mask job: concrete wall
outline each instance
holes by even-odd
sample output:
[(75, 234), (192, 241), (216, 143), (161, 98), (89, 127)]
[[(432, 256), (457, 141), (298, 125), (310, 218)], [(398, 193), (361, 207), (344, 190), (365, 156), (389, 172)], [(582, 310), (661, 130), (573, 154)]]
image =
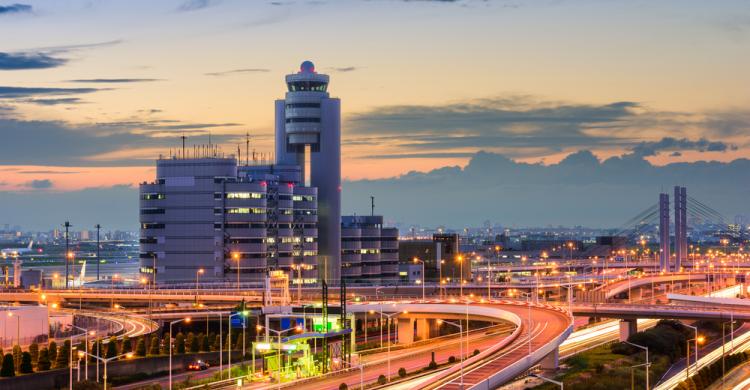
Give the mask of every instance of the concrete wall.
[[(38, 390), (68, 388), (69, 370), (67, 368), (9, 378), (0, 379), (0, 390), (7, 390), (30, 389)], [(169, 356), (160, 356), (156, 357), (141, 358), (130, 361), (121, 361), (108, 363), (108, 377), (111, 381), (113, 377), (132, 375), (139, 373), (151, 374), (168, 371), (169, 367)], [(173, 373), (183, 371), (187, 364), (196, 359), (200, 359), (208, 362), (213, 365), (218, 365), (218, 352), (201, 353), (180, 355), (173, 356)], [(96, 373), (96, 363), (89, 362), (89, 379), (94, 380)], [(233, 360), (241, 358), (241, 352), (237, 351), (232, 354)], [(82, 379), (85, 371), (85, 364), (81, 361)], [(100, 363), (100, 377), (103, 376), (103, 364)], [(224, 363), (226, 366), (228, 355), (224, 353)], [(74, 369), (73, 373), (74, 379), (78, 376)]]

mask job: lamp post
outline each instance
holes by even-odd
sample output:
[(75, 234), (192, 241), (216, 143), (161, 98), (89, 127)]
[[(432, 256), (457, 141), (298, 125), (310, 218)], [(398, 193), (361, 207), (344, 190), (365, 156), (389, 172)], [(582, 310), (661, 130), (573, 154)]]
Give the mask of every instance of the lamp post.
[(564, 386), (563, 382), (544, 377), (538, 374), (532, 373), (528, 375), (531, 377), (537, 378), (550, 383), (557, 385), (559, 385), (561, 390), (564, 390)]
[[(725, 378), (725, 334), (726, 326), (727, 324), (731, 324), (733, 328), (734, 321), (730, 321), (728, 322), (723, 322), (722, 325), (722, 389), (724, 388)], [(733, 330), (732, 333), (733, 335)]]
[[(449, 321), (440, 319), (436, 322), (439, 324), (445, 323), (457, 327), (459, 330), (459, 335), (460, 353), (461, 357), (460, 368), (460, 389), (464, 390), (464, 370), (463, 372), (464, 365), (463, 340), (462, 342), (463, 332), (463, 328), (462, 324), (458, 323), (459, 324)], [(390, 366), (389, 367), (389, 374), (390, 372)], [(390, 359), (388, 363), (390, 364)]]
[(231, 339), (232, 341), (231, 334), (231, 330), (232, 326), (231, 322), (231, 318), (237, 316), (243, 316), (243, 332), (242, 339), (243, 337), (242, 355), (241, 362), (245, 357), (245, 325), (246, 317), (248, 314), (247, 310), (242, 312), (238, 312), (234, 314), (229, 315), (228, 320), (229, 325), (228, 334), (229, 345), (228, 356), (228, 365), (229, 369), (228, 378), (231, 379), (231, 358), (232, 346)]
[(341, 358), (341, 362), (347, 365), (352, 368), (358, 368), (360, 371), (360, 390), (364, 390), (363, 373), (363, 367), (364, 367), (360, 362), (360, 364), (356, 366), (349, 362)]
[(439, 275), (439, 290), (440, 298), (442, 301), (443, 297), (443, 286), (442, 269), (442, 265), (445, 264), (445, 261), (441, 259), (439, 265), (438, 263)]
[[(127, 353), (123, 354), (109, 358), (103, 358), (94, 354), (86, 353), (89, 356), (103, 362), (104, 363), (103, 386), (103, 390), (107, 390), (107, 363), (114, 360), (118, 359), (124, 356), (128, 358), (134, 357), (132, 352)], [(170, 389), (171, 387), (171, 368), (170, 370)], [(171, 364), (171, 359), (170, 362)]]
[(487, 259), (487, 292), (488, 294), (487, 297), (489, 303), (491, 300), (491, 269), (490, 256), (488, 256)]
[[(189, 323), (191, 320), (190, 316), (182, 319), (171, 321), (169, 325), (170, 332), (169, 333), (169, 389), (172, 390), (172, 351), (173, 347), (172, 338), (173, 335), (172, 326), (177, 323), (183, 322)], [(105, 384), (106, 382), (106, 362), (105, 364)]]
[[(387, 352), (387, 382), (391, 382), (391, 358), (390, 353), (391, 349), (390, 334), (390, 328), (389, 330), (389, 340)], [(383, 314), (381, 310), (380, 316), (381, 314), (381, 322), (383, 316), (387, 317), (387, 318), (390, 323), (391, 318), (400, 314), (402, 314), (402, 312), (391, 313), (391, 314), (384, 313)], [(404, 311), (403, 313), (405, 314), (408, 312)], [(382, 344), (381, 347), (382, 349)], [(382, 306), (381, 309), (382, 310)]]
[[(84, 341), (85, 339), (85, 354), (89, 354), (89, 348), (88, 337), (90, 332), (86, 329), (75, 325), (71, 325), (72, 327), (83, 331), (85, 334)], [(85, 379), (88, 380), (88, 358), (85, 363)], [(94, 333), (92, 330), (91, 332), (92, 336)], [(79, 373), (78, 372), (80, 378), (80, 371)]]
[(421, 279), (420, 281), (417, 281), (422, 284), (422, 299), (423, 303), (426, 299), (425, 288), (426, 275), (425, 277), (425, 265), (424, 261), (414, 256), (413, 261), (415, 264), (420, 262), (422, 266)]
[(196, 304), (197, 304), (199, 297), (199, 276), (204, 273), (204, 269), (202, 268), (201, 268), (196, 271), (196, 277), (195, 296)]
[(645, 358), (646, 360), (645, 364), (646, 376), (646, 390), (650, 390), (649, 375), (649, 368), (650, 364), (649, 357), (649, 352), (648, 347), (644, 346), (624, 340), (625, 343), (636, 347), (645, 350), (646, 354)]
[(693, 341), (695, 342), (695, 360), (696, 368), (697, 370), (698, 358), (698, 344), (700, 343), (702, 344), (706, 339), (702, 336), (698, 336), (696, 327), (691, 326), (687, 324), (682, 324), (692, 328), (695, 330), (696, 337), (692, 339), (686, 340), (686, 350), (687, 354), (686, 361), (686, 379), (689, 379), (690, 355), (690, 342)]
[(459, 262), (460, 268), (460, 275), (459, 279), (460, 291), (460, 296), (463, 300), (463, 283), (464, 279), (463, 274), (463, 259), (464, 259), (462, 255), (458, 255), (457, 260)]
[(302, 330), (300, 326), (296, 326), (294, 327), (282, 330), (277, 330), (266, 328), (266, 330), (274, 333), (278, 337), (277, 348), (277, 358), (278, 360), (277, 364), (278, 368), (278, 372), (277, 385), (280, 386), (281, 380), (281, 353), (280, 355), (281, 347), (281, 335), (285, 333), (293, 330), (300, 331)]
[(240, 291), (240, 273), (241, 257), (239, 253), (237, 252), (232, 252), (231, 256), (233, 260), (237, 261), (237, 292), (239, 295)]

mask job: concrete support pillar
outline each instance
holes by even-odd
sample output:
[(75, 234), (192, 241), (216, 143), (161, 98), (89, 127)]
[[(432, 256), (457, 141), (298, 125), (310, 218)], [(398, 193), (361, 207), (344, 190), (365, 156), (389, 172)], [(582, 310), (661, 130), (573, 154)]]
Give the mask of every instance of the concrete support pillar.
[(417, 340), (426, 340), (430, 338), (430, 329), (428, 325), (428, 319), (416, 319), (416, 336)]
[(628, 319), (626, 320), (621, 320), (619, 324), (619, 340), (624, 341), (628, 339), (631, 335), (637, 333), (638, 329), (637, 328), (637, 319)]
[(414, 342), (414, 319), (410, 318), (397, 318), (397, 326), (398, 344), (409, 344)]
[(428, 322), (429, 332), (429, 336), (430, 338), (437, 337), (439, 336), (439, 332), (440, 326), (437, 319), (429, 319)]
[(555, 348), (553, 351), (548, 354), (540, 361), (540, 365), (543, 370), (556, 370), (559, 365), (559, 349)]

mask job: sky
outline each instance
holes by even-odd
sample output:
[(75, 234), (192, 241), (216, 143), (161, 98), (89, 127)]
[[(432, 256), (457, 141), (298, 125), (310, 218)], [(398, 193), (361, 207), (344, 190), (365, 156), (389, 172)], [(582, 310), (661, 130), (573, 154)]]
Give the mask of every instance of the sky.
[[(696, 195), (730, 217), (746, 213), (748, 170), (742, 170), (750, 140), (750, 1), (466, 0), (360, 0), (280, 1), (200, 0), (148, 1), (0, 1), (0, 56), (0, 222), (38, 229), (54, 226), (65, 218), (129, 229), (137, 227), (137, 183), (154, 179), (154, 159), (177, 147), (183, 134), (191, 144), (217, 143), (230, 155), (249, 133), (255, 154), (269, 157), (273, 149), (273, 100), (284, 96), (284, 75), (296, 72), (303, 59), (315, 62), (317, 71), (331, 75), (330, 94), (342, 99), (343, 133), (344, 213), (368, 211), (370, 194), (378, 196), (379, 210), (393, 223), (455, 226), (480, 225), (485, 218), (501, 224), (528, 226), (548, 224), (615, 226), (655, 202), (656, 194), (676, 184), (692, 185)], [(450, 217), (441, 218), (436, 210), (454, 198), (487, 198), (485, 203), (452, 204)], [(586, 178), (585, 183), (551, 180), (560, 169)], [(532, 188), (570, 197), (538, 199), (528, 195)], [(408, 202), (399, 201), (397, 193), (419, 183)], [(495, 182), (493, 187), (471, 185), (475, 179)], [(566, 166), (586, 155), (586, 166)], [(707, 183), (724, 182), (722, 189)], [(515, 176), (516, 188), (507, 179)]]

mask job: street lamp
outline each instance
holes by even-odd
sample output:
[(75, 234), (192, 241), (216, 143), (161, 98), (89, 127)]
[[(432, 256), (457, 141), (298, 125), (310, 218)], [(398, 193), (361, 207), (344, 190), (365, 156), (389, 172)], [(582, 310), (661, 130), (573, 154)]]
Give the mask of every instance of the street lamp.
[(689, 346), (691, 341), (695, 341), (695, 364), (697, 370), (698, 364), (698, 343), (702, 344), (706, 339), (702, 336), (698, 336), (696, 327), (686, 324), (682, 324), (694, 329), (696, 333), (695, 332), (696, 337), (692, 339), (688, 339), (686, 342), (686, 350), (687, 354), (686, 361), (686, 378), (689, 379), (690, 355), (690, 350)]
[[(189, 323), (191, 320), (190, 316), (185, 318), (181, 319), (170, 322), (169, 327), (170, 330), (169, 335), (170, 339), (169, 340), (169, 389), (172, 390), (172, 352), (173, 348), (172, 344), (172, 338), (173, 334), (172, 327), (174, 324), (182, 322)], [(105, 383), (106, 381), (106, 362), (105, 364)]]
[(231, 358), (232, 346), (231, 339), (232, 341), (231, 334), (231, 329), (232, 327), (231, 318), (237, 316), (242, 316), (243, 318), (242, 352), (241, 361), (244, 361), (245, 355), (245, 346), (246, 342), (245, 335), (245, 324), (246, 318), (248, 314), (248, 311), (241, 311), (243, 312), (238, 312), (234, 314), (229, 315), (228, 320), (229, 325), (228, 334), (229, 345), (228, 354), (228, 363), (229, 371), (228, 376), (231, 380)]
[[(391, 380), (391, 358), (390, 353), (391, 349), (390, 328), (389, 330), (389, 339), (387, 353), (387, 381), (390, 382)], [(381, 322), (383, 316), (387, 317), (389, 322), (390, 322), (391, 318), (400, 314), (402, 314), (402, 312), (391, 313), (392, 314), (382, 313), (382, 310), (380, 314), (381, 316)], [(408, 312), (404, 311), (403, 313), (405, 314)], [(382, 347), (382, 340), (381, 342), (381, 349)], [(382, 325), (381, 328), (382, 330)]]
[(537, 378), (550, 383), (557, 385), (559, 385), (561, 390), (564, 390), (564, 386), (563, 382), (544, 377), (538, 374), (532, 373), (528, 375), (531, 377)]
[[(123, 354), (109, 358), (103, 358), (99, 356), (89, 353), (85, 353), (89, 356), (103, 362), (104, 363), (103, 386), (103, 390), (107, 390), (107, 363), (113, 360), (120, 359), (118, 358), (125, 357), (129, 359), (133, 357), (132, 351), (127, 353)], [(170, 369), (170, 390), (171, 388), (171, 367)], [(170, 362), (171, 365), (171, 359)]]
[[(89, 348), (88, 337), (90, 333), (87, 329), (80, 327), (71, 324), (72, 327), (80, 330), (84, 332), (85, 352), (80, 350), (79, 354), (82, 352), (86, 354), (90, 353), (89, 352)], [(85, 379), (88, 380), (88, 358), (85, 363)], [(80, 368), (78, 375), (80, 379)], [(92, 330), (91, 334), (93, 335), (94, 333)], [(72, 348), (72, 344), (71, 342), (71, 346)]]
[(201, 268), (196, 271), (196, 287), (195, 285), (196, 294), (195, 292), (196, 298), (196, 304), (198, 300), (199, 290), (199, 276), (204, 273), (204, 269), (202, 268)]
[(460, 295), (463, 300), (463, 283), (464, 279), (463, 274), (463, 259), (464, 259), (462, 255), (457, 255), (457, 260), (460, 266), (460, 275), (459, 279), (460, 291)]
[[(729, 324), (733, 327), (735, 321), (730, 321), (726, 322), (723, 322), (722, 325), (722, 389), (723, 389), (725, 381), (725, 355), (726, 357), (725, 350), (725, 335), (726, 325)], [(731, 331), (733, 337), (733, 328)]]
[(426, 279), (425, 272), (425, 262), (414, 256), (413, 261), (415, 263), (421, 263), (422, 267), (421, 277), (421, 281), (417, 281), (417, 283), (421, 283), (422, 285), (422, 300), (424, 303), (425, 299), (425, 284)]
[(232, 252), (231, 256), (233, 260), (237, 261), (237, 291), (239, 295), (240, 289), (240, 273), (241, 257), (239, 253), (237, 252)]
[(644, 346), (624, 340), (625, 343), (641, 349), (645, 350), (646, 354), (645, 358), (646, 360), (645, 364), (646, 376), (646, 390), (650, 390), (649, 375), (649, 368), (650, 364), (649, 357), (649, 352), (648, 347)]
[[(299, 326), (295, 326), (287, 329), (281, 330), (275, 330), (267, 327), (266, 330), (274, 333), (278, 337), (277, 348), (277, 356), (278, 362), (277, 360), (278, 372), (277, 383), (280, 387), (281, 379), (281, 353), (280, 355), (281, 347), (281, 335), (287, 332), (292, 331), (300, 331), (303, 329)], [(262, 328), (260, 325), (258, 328)]]
[[(464, 390), (464, 370), (463, 372), (464, 364), (464, 360), (463, 343), (462, 339), (463, 335), (463, 328), (462, 324), (458, 323), (458, 324), (453, 322), (440, 319), (438, 319), (437, 322), (439, 325), (445, 323), (457, 327), (459, 330), (460, 357), (461, 358), (460, 367), (460, 389)], [(390, 366), (389, 367), (389, 375), (390, 373)], [(390, 364), (390, 359), (388, 363)]]

